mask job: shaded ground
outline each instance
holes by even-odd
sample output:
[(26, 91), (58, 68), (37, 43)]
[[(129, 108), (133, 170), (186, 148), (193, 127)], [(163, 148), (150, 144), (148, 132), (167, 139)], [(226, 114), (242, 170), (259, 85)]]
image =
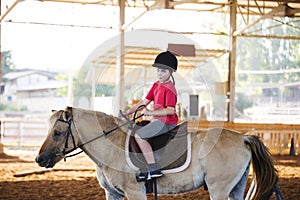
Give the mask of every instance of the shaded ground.
[[(42, 168), (38, 167), (34, 161), (37, 151), (33, 151), (7, 150), (5, 155), (0, 155), (0, 199), (29, 199), (33, 200), (38, 199), (93, 199), (105, 200), (105, 196), (104, 191), (101, 189), (95, 176), (94, 164), (83, 154), (68, 159), (66, 163), (62, 161), (56, 165), (54, 170), (46, 171)], [(300, 160), (299, 156), (294, 157), (286, 156), (275, 156), (276, 164), (280, 174), (280, 188), (284, 198), (287, 200), (291, 200), (300, 199)], [(202, 188), (196, 191), (184, 194), (176, 195), (165, 195), (159, 196), (159, 200), (169, 200), (198, 199), (209, 200), (208, 192)], [(26, 176), (22, 176), (24, 172), (31, 172), (39, 170), (40, 174), (30, 174)], [(153, 195), (148, 195), (148, 199), (153, 199)]]

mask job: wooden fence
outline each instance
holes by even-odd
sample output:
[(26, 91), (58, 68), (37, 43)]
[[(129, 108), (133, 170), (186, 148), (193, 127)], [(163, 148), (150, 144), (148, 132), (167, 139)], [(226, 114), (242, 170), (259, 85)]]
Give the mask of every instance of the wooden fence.
[[(230, 129), (238, 131), (244, 134), (249, 134), (258, 136), (263, 142), (270, 150), (272, 154), (289, 155), (292, 144), (292, 138), (293, 140), (294, 150), (296, 155), (300, 155), (300, 125), (278, 124), (262, 124), (240, 123), (220, 122), (216, 121), (212, 122), (206, 121), (189, 121), (189, 130), (194, 130), (206, 128), (215, 127)], [(9, 146), (17, 148), (32, 147), (39, 147), (44, 140), (47, 134), (48, 128), (48, 124), (46, 119), (45, 121), (39, 120), (31, 120), (9, 119), (0, 119), (1, 130), (0, 134), (1, 138), (0, 142), (6, 146)]]
[(26, 147), (26, 148), (31, 147), (37, 147), (41, 145), (47, 134), (48, 129), (48, 125), (46, 119), (45, 121), (39, 120), (31, 120), (9, 119), (1, 119), (0, 123), (1, 127), (1, 131), (0, 134), (1, 138), (0, 142), (6, 146), (11, 147), (18, 148), (20, 149)]
[(211, 128), (215, 127), (235, 130), (244, 134), (254, 135), (258, 136), (269, 149), (273, 155), (289, 155), (291, 150), (291, 146), (293, 145), (295, 155), (300, 155), (300, 124), (263, 124), (243, 123), (221, 122), (216, 121), (212, 122), (206, 121), (189, 121), (189, 130), (196, 130), (200, 128)]
[(292, 143), (292, 141), (294, 146), (293, 146), (295, 154), (299, 155), (300, 151), (299, 145), (300, 139), (300, 130), (254, 130), (247, 132), (247, 134), (254, 135), (258, 136), (269, 149), (272, 154), (275, 155), (289, 155), (291, 150)]

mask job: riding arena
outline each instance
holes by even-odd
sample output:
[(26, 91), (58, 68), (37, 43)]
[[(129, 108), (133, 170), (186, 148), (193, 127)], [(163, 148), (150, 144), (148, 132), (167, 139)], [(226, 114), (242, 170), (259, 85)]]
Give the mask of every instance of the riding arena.
[[(54, 168), (46, 169), (41, 168), (36, 164), (35, 159), (38, 153), (40, 146), (28, 145), (22, 143), (12, 146), (7, 146), (3, 149), (5, 153), (1, 154), (0, 161), (1, 168), (0, 175), (1, 183), (0, 181), (1, 190), (6, 192), (0, 192), (0, 199), (98, 199), (105, 199), (105, 191), (100, 187), (96, 177), (95, 165), (88, 156), (83, 153), (66, 159), (66, 162), (60, 161)], [(300, 195), (299, 186), (300, 188), (300, 176), (299, 141), (299, 132), (295, 131), (298, 128), (294, 125), (259, 125), (224, 123), (222, 128), (238, 130), (244, 134), (256, 135), (261, 138), (271, 152), (275, 167), (278, 171), (278, 185), (284, 199), (298, 199)], [(209, 199), (209, 193), (204, 186), (198, 189), (190, 192), (175, 194), (159, 194), (157, 199), (179, 199)], [(190, 121), (188, 127), (189, 131), (193, 131), (197, 129), (205, 129), (212, 126), (217, 126), (220, 124), (213, 124), (209, 122)], [(253, 176), (251, 169), (250, 171), (245, 193), (249, 190)], [(154, 199), (154, 193), (147, 193), (147, 199)], [(272, 195), (271, 199), (277, 199), (275, 195)]]

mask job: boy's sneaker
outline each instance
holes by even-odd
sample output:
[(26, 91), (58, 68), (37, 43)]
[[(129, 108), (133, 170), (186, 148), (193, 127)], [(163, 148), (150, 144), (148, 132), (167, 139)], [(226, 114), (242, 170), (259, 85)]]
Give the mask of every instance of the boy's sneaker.
[(141, 172), (136, 175), (136, 178), (137, 182), (148, 181), (152, 179), (153, 178), (158, 178), (164, 175), (163, 174), (160, 170), (154, 170), (156, 171), (146, 172)]
[(150, 172), (150, 178), (149, 176), (147, 180), (151, 179), (152, 178), (158, 178), (164, 175), (163, 174), (160, 170), (155, 170)]

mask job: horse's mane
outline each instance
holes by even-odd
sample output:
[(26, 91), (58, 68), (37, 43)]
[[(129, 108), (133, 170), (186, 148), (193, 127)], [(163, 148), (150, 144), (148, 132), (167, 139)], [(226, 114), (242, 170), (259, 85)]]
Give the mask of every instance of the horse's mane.
[(103, 112), (99, 111), (85, 109), (73, 107), (68, 106), (64, 109), (66, 110), (52, 110), (52, 114), (49, 119), (49, 122), (52, 122), (57, 120), (58, 119), (63, 119), (63, 115), (65, 112), (69, 112), (71, 115), (72, 116), (73, 112), (72, 114), (73, 109), (79, 110), (81, 112), (89, 114), (94, 114), (102, 119), (106, 120), (106, 121), (115, 125), (117, 125), (116, 121), (123, 121), (118, 118), (113, 116), (114, 115), (107, 114)]
[[(93, 115), (97, 116), (98, 119), (101, 124), (105, 129), (105, 131), (107, 131), (116, 127), (119, 126), (125, 122), (124, 120), (114, 116), (110, 114), (105, 113), (100, 111), (84, 109), (80, 108), (70, 107), (66, 107), (65, 111), (67, 111), (71, 112), (74, 110), (76, 110), (80, 112), (80, 113), (84, 113)], [(126, 131), (123, 130), (123, 126), (122, 129), (125, 133)]]

